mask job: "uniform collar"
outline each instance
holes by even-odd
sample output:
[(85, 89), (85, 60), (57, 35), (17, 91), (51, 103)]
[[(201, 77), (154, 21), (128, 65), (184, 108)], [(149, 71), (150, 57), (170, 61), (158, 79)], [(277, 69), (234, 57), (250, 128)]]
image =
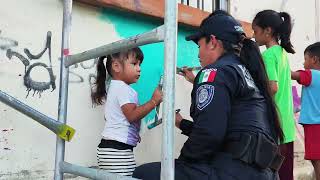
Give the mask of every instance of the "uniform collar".
[(220, 57), (219, 57), (217, 61), (204, 67), (203, 69), (205, 69), (218, 66), (223, 66), (228, 64), (232, 64), (236, 63), (236, 64), (240, 63), (240, 59), (239, 57), (232, 53), (226, 53), (224, 54)]

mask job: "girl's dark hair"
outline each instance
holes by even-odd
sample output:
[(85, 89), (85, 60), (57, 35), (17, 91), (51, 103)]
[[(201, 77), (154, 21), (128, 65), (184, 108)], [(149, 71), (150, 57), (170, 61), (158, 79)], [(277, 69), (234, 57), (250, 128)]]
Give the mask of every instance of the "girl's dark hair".
[(319, 59), (320, 57), (320, 42), (316, 42), (316, 43), (310, 45), (305, 49), (304, 54), (308, 53), (309, 55), (313, 57), (314, 56), (318, 57)]
[[(107, 72), (110, 77), (112, 77), (112, 72), (113, 74), (112, 67), (112, 62), (116, 61), (117, 60), (121, 62), (128, 59), (130, 55), (134, 57), (133, 58), (139, 59), (141, 64), (144, 58), (144, 57), (143, 53), (139, 47), (137, 47), (126, 51), (120, 52), (105, 56), (102, 56), (98, 58), (97, 66), (97, 74), (95, 83), (93, 85), (92, 90), (91, 97), (93, 104), (97, 105), (101, 105), (104, 103), (106, 96), (106, 86)], [(104, 62), (105, 58), (106, 60), (105, 65)]]
[(278, 42), (280, 39), (280, 46), (281, 46), (289, 53), (295, 54), (295, 51), (291, 42), (290, 38), (292, 29), (291, 18), (289, 14), (285, 12), (281, 12), (279, 13), (273, 10), (266, 10), (259, 12), (255, 17), (252, 23), (264, 29), (270, 27), (272, 31), (272, 35)]

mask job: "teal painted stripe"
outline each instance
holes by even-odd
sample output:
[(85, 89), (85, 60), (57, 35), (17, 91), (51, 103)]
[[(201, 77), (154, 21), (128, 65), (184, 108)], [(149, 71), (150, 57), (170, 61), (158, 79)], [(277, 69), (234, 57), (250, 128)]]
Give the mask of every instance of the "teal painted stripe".
[[(138, 92), (140, 104), (142, 104), (148, 101), (151, 97), (154, 90), (157, 86), (161, 75), (163, 75), (164, 59), (164, 47), (163, 43), (158, 43), (154, 44), (146, 45), (141, 47), (145, 58), (141, 66), (141, 76), (138, 82), (131, 86)], [(111, 9), (106, 8), (101, 10), (100, 20), (113, 24), (117, 33), (122, 37), (125, 38), (149, 31), (163, 24), (163, 22), (154, 18), (151, 18), (139, 15)], [(179, 27), (178, 35), (177, 56), (177, 67), (188, 66), (199, 66), (198, 55), (198, 50), (197, 45), (192, 42), (186, 42), (184, 37), (194, 32), (193, 30), (185, 27)], [(146, 121), (152, 120), (155, 114), (154, 111), (145, 118)]]

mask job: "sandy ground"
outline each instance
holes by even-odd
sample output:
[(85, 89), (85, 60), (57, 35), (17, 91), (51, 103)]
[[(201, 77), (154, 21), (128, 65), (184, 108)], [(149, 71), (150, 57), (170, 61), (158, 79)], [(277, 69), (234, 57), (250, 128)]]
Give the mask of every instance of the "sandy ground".
[(297, 126), (297, 136), (296, 140), (294, 144), (294, 171), (295, 179), (298, 180), (311, 180), (315, 179), (313, 176), (313, 168), (312, 164), (308, 161), (304, 159), (304, 139), (303, 130), (302, 126), (298, 125)]

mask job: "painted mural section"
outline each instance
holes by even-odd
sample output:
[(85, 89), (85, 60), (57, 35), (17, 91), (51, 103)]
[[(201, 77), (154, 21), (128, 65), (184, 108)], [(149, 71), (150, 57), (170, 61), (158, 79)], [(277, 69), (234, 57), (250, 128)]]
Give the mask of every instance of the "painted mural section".
[[(163, 75), (164, 67), (164, 43), (156, 43), (158, 44), (153, 44), (142, 46), (142, 49), (145, 56), (145, 59), (142, 64), (141, 71), (141, 76), (138, 82), (135, 84), (133, 86), (139, 94), (139, 99), (142, 104), (150, 99), (154, 90), (158, 85), (159, 80), (161, 75)], [(142, 16), (134, 15), (129, 13), (125, 14), (123, 12), (110, 9), (102, 9), (100, 20), (113, 24), (117, 33), (123, 38), (134, 36), (134, 35), (149, 31), (163, 24), (163, 22), (159, 20), (155, 20), (152, 18), (147, 18)], [(178, 35), (178, 54), (177, 67), (188, 66), (200, 66), (197, 56), (197, 47), (194, 43), (185, 41), (185, 37), (193, 31), (185, 27), (180, 27)], [(155, 112), (153, 112), (145, 118), (145, 123), (152, 121), (155, 115)]]

